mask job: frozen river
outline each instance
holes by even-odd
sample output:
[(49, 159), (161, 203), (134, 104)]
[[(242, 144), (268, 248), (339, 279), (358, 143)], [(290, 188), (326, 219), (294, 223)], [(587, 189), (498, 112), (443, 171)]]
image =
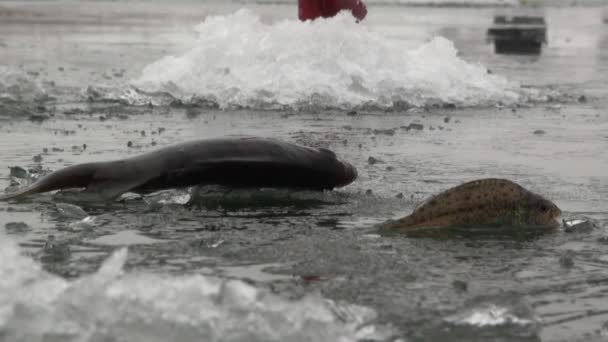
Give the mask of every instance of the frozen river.
[[(171, 191), (141, 199), (133, 196), (111, 205), (83, 207), (86, 214), (53, 200), (49, 194), (14, 203), (0, 203), (0, 258), (0, 339), (8, 341), (347, 341), (359, 340), (450, 341), (600, 341), (608, 336), (608, 174), (608, 36), (607, 11), (600, 8), (437, 8), (370, 3), (368, 19), (357, 25), (347, 16), (311, 23), (297, 23), (295, 4), (164, 2), (0, 1), (0, 187), (9, 186), (9, 167), (57, 169), (74, 163), (121, 158), (182, 141), (236, 134), (270, 136), (305, 145), (330, 148), (359, 168), (359, 179), (348, 187), (327, 193)], [(422, 238), (377, 235), (374, 224), (407, 214), (426, 197), (467, 180), (488, 177), (506, 177), (554, 201), (562, 210), (564, 219), (589, 219), (596, 228), (572, 232), (561, 229), (542, 234), (476, 234)], [(484, 35), (495, 13), (544, 14), (548, 27), (548, 42), (540, 56), (495, 55)]]

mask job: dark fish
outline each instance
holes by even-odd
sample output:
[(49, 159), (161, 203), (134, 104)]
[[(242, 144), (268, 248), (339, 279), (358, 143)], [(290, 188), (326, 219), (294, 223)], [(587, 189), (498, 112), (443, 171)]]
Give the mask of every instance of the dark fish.
[(267, 187), (321, 190), (344, 186), (354, 181), (357, 176), (357, 171), (351, 164), (339, 160), (332, 151), (301, 146), (269, 138), (251, 137), (231, 137), (188, 142), (167, 147), (138, 156), (114, 161), (85, 163), (67, 167), (47, 175), (26, 188), (0, 196), (0, 200), (6, 200), (27, 195), (55, 190), (74, 188), (83, 188), (84, 199), (96, 201), (112, 200), (126, 192), (149, 193), (165, 189), (172, 188), (214, 184), (240, 188), (255, 187)]
[(401, 219), (385, 223), (382, 228), (404, 231), (414, 230), (420, 228), (433, 228), (487, 226), (552, 226), (557, 225), (556, 219), (561, 215), (561, 211), (555, 204), (539, 195), (531, 192), (511, 181), (504, 179), (483, 179), (466, 183), (447, 190), (429, 199), (420, 206), (411, 214)]

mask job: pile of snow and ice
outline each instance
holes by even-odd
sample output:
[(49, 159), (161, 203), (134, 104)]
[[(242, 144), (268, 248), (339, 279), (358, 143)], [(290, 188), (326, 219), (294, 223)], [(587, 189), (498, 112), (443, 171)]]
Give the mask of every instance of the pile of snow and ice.
[(167, 276), (152, 274), (124, 274), (122, 269), (127, 257), (126, 249), (116, 252), (95, 274), (71, 281), (44, 272), (37, 263), (21, 254), (17, 246), (5, 236), (0, 236), (0, 333), (3, 341), (23, 342), (40, 341), (207, 341), (336, 341), (376, 340), (380, 333), (370, 322), (375, 318), (375, 312), (368, 308), (332, 302), (317, 295), (311, 295), (295, 301), (289, 301), (238, 280), (222, 280), (201, 275)]
[[(515, 6), (520, 4), (520, 0), (364, 0), (365, 3), (371, 6), (376, 5), (389, 5), (422, 6), (466, 6), (473, 7), (506, 6)], [(264, 3), (286, 3), (293, 4), (296, 0), (234, 0), (239, 2)]]
[(132, 104), (153, 103), (154, 97), (169, 98), (186, 103), (211, 102), (223, 108), (237, 107), (256, 108), (304, 108), (312, 106), (323, 108), (351, 108), (360, 107), (383, 108), (450, 104), (458, 106), (483, 106), (526, 101), (531, 92), (498, 75), (489, 74), (485, 67), (462, 60), (452, 42), (441, 37), (437, 37), (415, 49), (409, 51), (400, 41), (386, 37), (362, 24), (357, 24), (349, 14), (343, 14), (331, 19), (303, 23), (296, 20), (285, 20), (272, 24), (263, 23), (258, 16), (247, 10), (241, 10), (231, 15), (210, 17), (196, 27), (198, 38), (195, 46), (178, 56), (167, 56), (145, 67), (140, 78), (132, 82), (134, 88), (121, 95)]

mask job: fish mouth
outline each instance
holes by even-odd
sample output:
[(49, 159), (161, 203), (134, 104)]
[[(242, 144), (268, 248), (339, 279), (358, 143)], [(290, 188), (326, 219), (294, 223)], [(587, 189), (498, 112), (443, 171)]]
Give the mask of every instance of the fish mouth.
[(541, 225), (545, 225), (555, 227), (553, 226), (559, 225), (559, 219), (561, 216), (561, 211), (559, 208), (555, 207), (556, 208), (551, 208), (548, 212), (541, 214), (537, 219), (537, 220), (536, 224)]
[(559, 219), (561, 216), (561, 211), (558, 207), (554, 206), (553, 206), (548, 209), (548, 211), (540, 214), (537, 224), (554, 226), (554, 225), (559, 223)]
[(561, 210), (557, 208), (553, 213), (552, 215), (552, 219), (556, 222), (558, 223), (561, 221), (559, 220), (562, 215), (562, 214)]
[(536, 194), (531, 194), (528, 204), (530, 211), (530, 222), (534, 224), (541, 225), (552, 225), (557, 222), (562, 213), (559, 207), (555, 203)]
[(562, 214), (562, 212), (560, 208), (552, 202), (548, 201), (549, 203), (549, 216), (553, 219), (557, 221), (561, 216)]

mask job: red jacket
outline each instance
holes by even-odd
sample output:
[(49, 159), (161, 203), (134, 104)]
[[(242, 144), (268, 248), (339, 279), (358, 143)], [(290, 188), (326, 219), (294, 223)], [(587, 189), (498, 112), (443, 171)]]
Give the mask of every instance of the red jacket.
[(303, 21), (308, 20), (313, 20), (319, 17), (323, 17), (325, 18), (332, 17), (342, 10), (350, 10), (354, 17), (359, 21), (366, 17), (367, 11), (365, 4), (360, 0), (298, 0), (299, 12), (299, 19)]

